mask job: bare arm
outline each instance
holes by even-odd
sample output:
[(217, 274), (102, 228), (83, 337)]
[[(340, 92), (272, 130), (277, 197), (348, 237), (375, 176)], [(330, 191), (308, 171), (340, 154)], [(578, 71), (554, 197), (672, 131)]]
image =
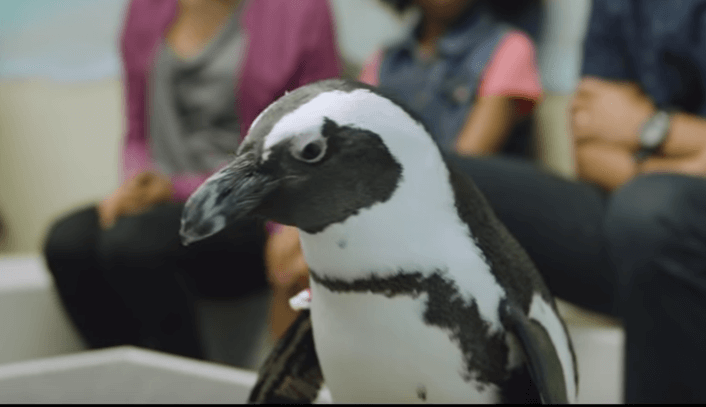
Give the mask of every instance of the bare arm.
[[(639, 149), (639, 135), (642, 125), (657, 110), (652, 100), (640, 90), (635, 83), (608, 81), (588, 76), (581, 81), (572, 101), (572, 131), (579, 144), (585, 141), (602, 141), (619, 145), (630, 151), (635, 152)], [(662, 155), (667, 158), (680, 158), (696, 155), (706, 149), (706, 119), (686, 113), (676, 113), (673, 117), (670, 131), (661, 150)]]
[(693, 157), (703, 153), (706, 148), (706, 119), (694, 115), (683, 113), (678, 113), (673, 116), (670, 132), (666, 139), (661, 151), (666, 158), (680, 158)]
[(637, 173), (637, 167), (633, 159), (633, 155), (619, 147), (599, 142), (590, 142), (588, 143), (583, 143), (577, 146), (575, 155), (578, 174), (583, 179), (589, 182), (594, 183), (609, 191), (618, 187), (632, 178)]
[(516, 120), (513, 102), (511, 98), (504, 96), (486, 96), (478, 99), (471, 111), (457, 138), (456, 145), (456, 151), (462, 155), (489, 155), (499, 152), (505, 143)]
[(680, 157), (654, 157), (647, 160), (638, 167), (640, 173), (679, 173), (696, 176), (702, 176), (706, 175), (706, 149), (701, 152), (686, 156)]
[(635, 163), (633, 152), (616, 145), (599, 141), (576, 144), (575, 152), (577, 172), (581, 178), (589, 182), (594, 183), (609, 191), (613, 190), (629, 180), (637, 174), (658, 173), (678, 173), (696, 176), (706, 176), (706, 150), (688, 155), (677, 157), (652, 157), (640, 164)]
[(611, 190), (639, 173), (663, 172), (680, 173), (695, 175), (706, 175), (706, 120), (697, 116), (681, 113), (675, 114), (670, 131), (662, 148), (660, 156), (652, 157), (638, 166), (634, 161), (634, 154), (639, 150), (639, 134), (642, 124), (656, 111), (653, 102), (632, 83), (606, 81), (596, 78), (584, 78), (580, 84), (572, 102), (571, 118), (572, 132), (574, 137), (578, 173), (581, 178)]
[(301, 249), (298, 230), (294, 227), (283, 225), (280, 231), (270, 235), (266, 243), (264, 253), (267, 276), (273, 291), (269, 320), (271, 332), (274, 338), (281, 338), (292, 323), (297, 318), (298, 312), (293, 310), (289, 305), (289, 299), (308, 286), (308, 268)]

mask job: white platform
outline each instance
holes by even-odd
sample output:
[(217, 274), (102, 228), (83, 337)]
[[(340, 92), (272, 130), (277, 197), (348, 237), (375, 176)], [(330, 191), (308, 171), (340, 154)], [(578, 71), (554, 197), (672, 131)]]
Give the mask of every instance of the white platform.
[(568, 328), (576, 352), (579, 375), (579, 385), (578, 404), (623, 404), (623, 358), (624, 334), (621, 328), (615, 328), (580, 326), (568, 324)]
[(111, 349), (81, 353), (7, 365), (0, 367), (0, 403), (95, 403), (102, 404), (125, 403), (246, 403), (249, 392), (256, 378), (254, 373), (130, 347), (120, 347)]
[(82, 351), (85, 347), (78, 334), (70, 323), (55, 290), (51, 276), (45, 269), (39, 258), (35, 256), (13, 256), (9, 257), (0, 257), (0, 328), (0, 364), (39, 358)]
[[(84, 352), (79, 354), (55, 357), (0, 366), (0, 403), (23, 403), (140, 404), (150, 403), (165, 404), (226, 404), (245, 403), (256, 380), (256, 374), (252, 372), (131, 347), (120, 347), (105, 350)], [(330, 397), (328, 392), (322, 392), (319, 403), (330, 403)]]

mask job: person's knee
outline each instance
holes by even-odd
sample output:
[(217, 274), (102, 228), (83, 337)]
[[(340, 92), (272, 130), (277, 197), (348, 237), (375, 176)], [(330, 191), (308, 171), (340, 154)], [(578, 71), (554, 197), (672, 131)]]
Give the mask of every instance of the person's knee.
[(50, 264), (50, 269), (53, 273), (56, 267), (51, 267), (52, 263), (59, 262), (65, 259), (80, 259), (85, 258), (90, 255), (98, 226), (98, 219), (95, 207), (91, 207), (82, 209), (60, 218), (53, 223), (48, 230), (43, 246), (43, 252), (46, 259)]
[(609, 201), (604, 222), (604, 230), (609, 247), (624, 250), (628, 248), (635, 248), (638, 253), (653, 254), (659, 251), (662, 246), (672, 239), (677, 238), (675, 232), (688, 226), (688, 196), (690, 192), (689, 184), (684, 182), (679, 176), (667, 174), (639, 176), (614, 192)]
[(97, 255), (100, 261), (107, 265), (118, 265), (130, 268), (141, 268), (160, 267), (168, 256), (179, 249), (178, 226), (168, 225), (166, 221), (151, 213), (141, 214), (142, 215), (120, 217), (112, 228), (101, 232), (97, 245)]
[[(638, 177), (614, 193), (608, 205), (604, 226), (607, 249), (618, 274), (619, 285), (624, 288), (632, 287), (637, 284), (655, 281), (656, 273), (662, 272), (677, 275), (695, 272), (699, 273), (706, 259), (701, 253), (706, 247), (706, 241), (700, 238), (700, 233), (693, 234), (697, 230), (706, 230), (706, 218), (701, 215), (696, 197), (702, 195), (703, 184), (694, 179), (676, 175), (661, 174)], [(697, 265), (699, 270), (691, 270)]]

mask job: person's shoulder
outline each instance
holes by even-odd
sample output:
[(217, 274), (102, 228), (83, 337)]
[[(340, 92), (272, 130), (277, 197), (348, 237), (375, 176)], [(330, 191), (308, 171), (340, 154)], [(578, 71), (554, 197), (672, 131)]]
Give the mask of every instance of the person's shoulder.
[(126, 6), (128, 15), (149, 17), (156, 12), (165, 11), (173, 11), (178, 7), (174, 0), (130, 0)]
[(130, 0), (126, 7), (124, 21), (124, 34), (142, 34), (158, 30), (170, 19), (175, 15), (179, 4), (172, 0)]
[(246, 6), (243, 17), (244, 25), (253, 38), (258, 37), (259, 41), (272, 42), (272, 41), (286, 43), (298, 47), (313, 43), (317, 44), (326, 40), (325, 36), (329, 36), (334, 26), (333, 16), (327, 0), (301, 0), (297, 1), (269, 0), (249, 0)]
[(612, 19), (623, 16), (629, 13), (630, 8), (640, 4), (640, 2), (635, 3), (626, 1), (604, 0), (593, 0), (591, 5), (590, 14), (596, 18), (610, 18)]
[(534, 42), (530, 36), (522, 30), (511, 28), (504, 35), (495, 49), (489, 62), (489, 66), (498, 65), (513, 65), (519, 62), (529, 62), (535, 59), (536, 53), (536, 47)]
[(510, 28), (503, 37), (499, 45), (500, 49), (506, 48), (511, 50), (523, 52), (533, 51), (535, 48), (535, 42), (527, 33), (519, 29), (514, 28)]
[(520, 96), (527, 100), (536, 101), (541, 100), (542, 89), (534, 42), (525, 32), (518, 30), (510, 30), (504, 36), (493, 53), (485, 68), (478, 92), (480, 96), (499, 95), (511, 95)]
[(270, 0), (250, 0), (248, 7), (248, 12), (260, 16), (270, 18), (285, 19), (289, 21), (295, 21), (304, 23), (308, 21), (311, 22), (318, 15), (330, 15), (330, 7), (329, 0), (304, 0), (292, 1)]
[(362, 67), (360, 75), (358, 76), (358, 80), (369, 85), (374, 86), (379, 86), (379, 76), (380, 66), (384, 57), (385, 48), (379, 48), (367, 57)]

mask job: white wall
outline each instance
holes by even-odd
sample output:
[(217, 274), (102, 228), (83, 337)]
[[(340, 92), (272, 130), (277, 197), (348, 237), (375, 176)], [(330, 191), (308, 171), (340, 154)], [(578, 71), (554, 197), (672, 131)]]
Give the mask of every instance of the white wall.
[(403, 34), (405, 24), (410, 20), (404, 20), (387, 8), (381, 7), (379, 0), (331, 0), (332, 7), (337, 20), (337, 34), (341, 53), (351, 62), (361, 66), (370, 55), (386, 43), (393, 40)]
[[(84, 59), (85, 50), (99, 49), (96, 44), (115, 44), (124, 0), (117, 0), (106, 10), (114, 17), (95, 24), (84, 14), (64, 8), (55, 8), (56, 18), (46, 14), (40, 22), (28, 20), (31, 24), (13, 31), (0, 19), (0, 102), (0, 211), (8, 227), (8, 238), (0, 252), (34, 252), (39, 250), (47, 227), (54, 218), (71, 208), (98, 200), (118, 186), (119, 150), (123, 129), (121, 89), (115, 65), (115, 49), (98, 52), (97, 59)], [(547, 0), (550, 25), (543, 34), (545, 44), (538, 47), (544, 83), (549, 92), (538, 113), (541, 118), (540, 154), (550, 167), (570, 176), (572, 170), (565, 113), (569, 94), (577, 75), (579, 54), (577, 50), (590, 0)], [(377, 0), (332, 0), (341, 52), (353, 63), (362, 64), (366, 57), (381, 45), (399, 35), (403, 22), (381, 6)], [(85, 0), (70, 0), (81, 2), (87, 14), (96, 4)], [(69, 4), (67, 0), (50, 0), (54, 5)], [(2, 0), (2, 4), (19, 4), (20, 0)], [(81, 77), (69, 75), (73, 70), (82, 72)], [(66, 47), (66, 54), (55, 50), (60, 46)], [(55, 39), (64, 35), (64, 42)], [(74, 55), (73, 59), (61, 56)], [(23, 73), (32, 77), (22, 78)]]
[(113, 191), (118, 185), (119, 144), (123, 129), (120, 85), (117, 79), (82, 84), (68, 84), (40, 80), (0, 81), (0, 210), (7, 225), (8, 235), (3, 250), (9, 252), (30, 252), (38, 250), (49, 222), (58, 215), (70, 208), (93, 201)]

